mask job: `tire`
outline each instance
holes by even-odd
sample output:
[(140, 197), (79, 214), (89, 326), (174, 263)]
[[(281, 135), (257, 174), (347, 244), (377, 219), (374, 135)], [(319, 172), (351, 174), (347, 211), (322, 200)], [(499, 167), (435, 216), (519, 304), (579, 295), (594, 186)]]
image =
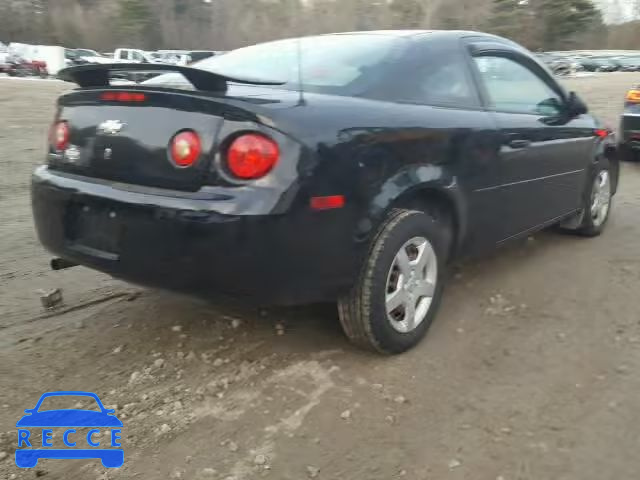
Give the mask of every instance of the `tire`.
[[(414, 347), (425, 336), (437, 313), (442, 298), (446, 264), (452, 236), (449, 219), (441, 215), (428, 214), (421, 211), (401, 209), (394, 209), (377, 232), (358, 279), (352, 290), (338, 300), (340, 321), (346, 335), (352, 343), (362, 348), (389, 355), (402, 353)], [(388, 309), (401, 297), (405, 302), (389, 313)]]
[[(604, 230), (608, 222), (610, 215), (612, 206), (614, 187), (614, 173), (611, 168), (609, 160), (603, 159), (596, 165), (591, 175), (589, 184), (583, 197), (583, 203), (579, 219), (577, 219), (577, 226), (568, 230), (576, 234), (588, 237), (595, 237), (600, 235)], [(606, 182), (603, 181), (606, 175)], [(596, 206), (596, 199), (598, 202)]]

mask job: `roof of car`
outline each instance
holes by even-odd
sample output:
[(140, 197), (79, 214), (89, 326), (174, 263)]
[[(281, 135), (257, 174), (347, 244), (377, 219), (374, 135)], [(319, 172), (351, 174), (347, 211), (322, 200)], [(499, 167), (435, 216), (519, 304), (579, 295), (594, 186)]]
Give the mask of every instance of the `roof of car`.
[(355, 35), (357, 34), (368, 35), (400, 36), (401, 37), (412, 36), (426, 34), (432, 32), (429, 30), (373, 30), (369, 31), (350, 31), (344, 32), (328, 33), (324, 35)]
[(474, 31), (454, 30), (373, 30), (371, 31), (359, 31), (341, 32), (325, 34), (326, 35), (364, 35), (379, 35), (403, 37), (421, 36), (431, 34), (442, 36), (448, 36), (454, 38), (459, 38), (469, 36), (480, 36), (490, 38), (501, 38), (487, 33)]

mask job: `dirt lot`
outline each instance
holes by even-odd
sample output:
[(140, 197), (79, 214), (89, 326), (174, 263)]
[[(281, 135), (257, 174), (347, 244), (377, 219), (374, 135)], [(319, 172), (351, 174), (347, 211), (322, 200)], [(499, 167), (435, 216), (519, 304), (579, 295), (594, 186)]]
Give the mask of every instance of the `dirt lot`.
[[(238, 305), (215, 305), (158, 291), (143, 290), (80, 267), (55, 274), (48, 270), (48, 257), (35, 238), (29, 208), (29, 173), (43, 158), (44, 142), (56, 95), (67, 87), (60, 83), (0, 79), (0, 414), (0, 478), (101, 479), (162, 478), (211, 479), (320, 479), (627, 480), (639, 476), (640, 312), (636, 302), (640, 284), (640, 165), (624, 164), (614, 215), (606, 235), (589, 241), (547, 232), (489, 258), (458, 265), (439, 317), (427, 340), (411, 353), (395, 358), (381, 358), (356, 351), (343, 340), (334, 311), (328, 307), (258, 310)], [(96, 392), (124, 423), (125, 467), (107, 472), (98, 461), (41, 461), (36, 470), (18, 470), (12, 462), (17, 440), (15, 424), (25, 408), (32, 408), (40, 395), (49, 390), (83, 390)], [(596, 113), (615, 126), (625, 90), (640, 79), (638, 74), (612, 74), (570, 80), (571, 86), (584, 95)], [(42, 313), (37, 290), (63, 287), (66, 306), (54, 316)]]

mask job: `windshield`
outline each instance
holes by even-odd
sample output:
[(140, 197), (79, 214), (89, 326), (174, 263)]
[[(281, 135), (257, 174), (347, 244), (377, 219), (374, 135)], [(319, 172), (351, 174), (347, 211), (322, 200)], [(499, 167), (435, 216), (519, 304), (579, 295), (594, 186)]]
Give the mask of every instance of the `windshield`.
[[(384, 66), (403, 43), (401, 39), (392, 36), (356, 34), (352, 35), (332, 35), (283, 40), (260, 44), (232, 51), (224, 55), (211, 57), (194, 64), (193, 67), (217, 73), (234, 78), (245, 78), (285, 82), (277, 87), (292, 90), (300, 90), (299, 63), (302, 67), (302, 82), (305, 90), (318, 93), (328, 93), (340, 95), (355, 95), (363, 93), (368, 87), (378, 80), (385, 70)], [(175, 78), (167, 75), (150, 80), (145, 84), (175, 83)]]

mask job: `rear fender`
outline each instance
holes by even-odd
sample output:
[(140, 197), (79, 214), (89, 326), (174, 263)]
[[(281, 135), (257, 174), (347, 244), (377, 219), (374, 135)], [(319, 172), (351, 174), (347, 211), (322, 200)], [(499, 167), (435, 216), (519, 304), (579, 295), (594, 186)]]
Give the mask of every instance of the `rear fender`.
[(439, 203), (445, 202), (453, 218), (455, 230), (454, 250), (457, 250), (466, 234), (468, 221), (463, 192), (454, 177), (448, 174), (443, 167), (432, 165), (413, 165), (402, 170), (385, 181), (372, 198), (362, 219), (358, 223), (358, 237), (370, 238), (378, 229), (393, 208), (403, 207), (407, 208), (416, 204), (428, 206), (429, 202), (437, 198)]

